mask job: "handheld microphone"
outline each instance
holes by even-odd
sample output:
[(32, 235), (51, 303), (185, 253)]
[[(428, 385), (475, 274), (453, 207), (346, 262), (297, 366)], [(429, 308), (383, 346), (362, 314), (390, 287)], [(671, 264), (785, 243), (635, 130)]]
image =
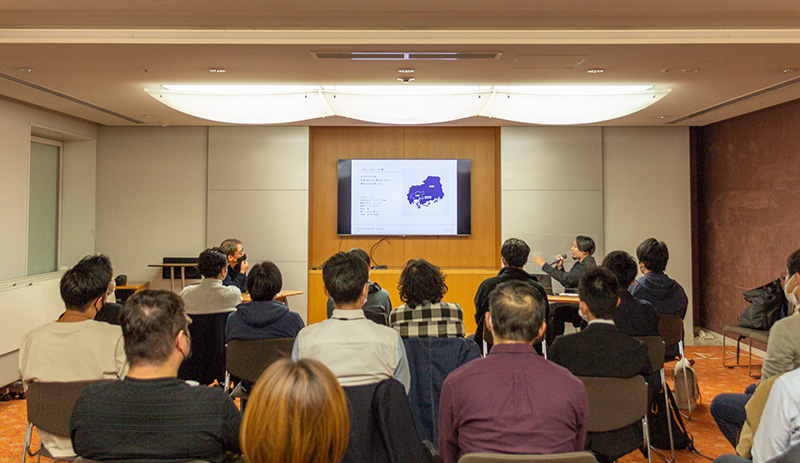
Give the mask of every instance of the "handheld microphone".
[(557, 256), (556, 257), (553, 263), (555, 264), (559, 262), (564, 260), (567, 256), (566, 254), (562, 254)]

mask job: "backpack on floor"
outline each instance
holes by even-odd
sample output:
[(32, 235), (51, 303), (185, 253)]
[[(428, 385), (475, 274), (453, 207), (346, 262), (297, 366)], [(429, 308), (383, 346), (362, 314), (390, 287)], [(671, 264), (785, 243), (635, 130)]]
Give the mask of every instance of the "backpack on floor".
[[(698, 382), (698, 378), (696, 373), (685, 358), (678, 361), (675, 366), (673, 372), (673, 382), (675, 389), (674, 394), (678, 409), (691, 411), (695, 409), (698, 403), (702, 403)], [(688, 380), (688, 398), (686, 383)]]
[[(667, 425), (667, 415), (669, 412), (670, 416), (675, 449), (680, 449), (693, 448), (693, 439), (687, 431), (678, 411), (674, 396), (668, 385), (655, 394), (648, 415), (648, 423), (651, 445), (658, 449), (670, 449), (670, 442), (669, 429)], [(665, 402), (665, 392), (669, 399), (670, 407), (666, 407)]]

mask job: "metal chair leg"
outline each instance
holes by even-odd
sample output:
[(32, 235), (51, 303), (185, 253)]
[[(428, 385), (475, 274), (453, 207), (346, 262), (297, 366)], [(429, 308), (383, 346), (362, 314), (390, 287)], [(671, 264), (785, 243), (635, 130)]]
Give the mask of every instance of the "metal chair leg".
[(32, 423), (28, 422), (27, 426), (24, 444), (22, 456), (22, 463), (25, 463), (30, 447), (32, 439), (32, 435), (33, 427)]

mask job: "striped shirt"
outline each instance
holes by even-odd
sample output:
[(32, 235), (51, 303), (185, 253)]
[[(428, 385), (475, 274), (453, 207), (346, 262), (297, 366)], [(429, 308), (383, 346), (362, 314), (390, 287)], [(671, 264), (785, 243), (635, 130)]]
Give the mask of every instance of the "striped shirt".
[(402, 338), (415, 337), (465, 337), (465, 332), (462, 309), (457, 303), (438, 302), (433, 304), (427, 303), (412, 308), (405, 304), (393, 309), (390, 315), (390, 326), (399, 332)]

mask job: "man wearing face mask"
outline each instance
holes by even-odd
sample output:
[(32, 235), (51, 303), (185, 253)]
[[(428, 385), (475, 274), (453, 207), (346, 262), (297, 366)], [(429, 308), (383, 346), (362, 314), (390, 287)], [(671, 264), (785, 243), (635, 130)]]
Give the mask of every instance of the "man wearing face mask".
[(125, 352), (130, 362), (130, 369), (124, 380), (92, 384), (84, 389), (75, 403), (70, 420), (70, 430), (75, 452), (82, 457), (98, 461), (119, 460), (158, 461), (173, 460), (201, 460), (213, 463), (222, 463), (226, 458), (226, 451), (239, 452), (239, 431), (242, 415), (230, 397), (221, 388), (193, 387), (176, 377), (179, 367), (191, 351), (191, 340), (188, 333), (189, 320), (180, 296), (165, 290), (143, 290), (127, 299), (120, 316)]
[(247, 257), (243, 250), (242, 242), (239, 239), (225, 239), (220, 245), (220, 249), (226, 254), (228, 263), (227, 273), (222, 282), (223, 286), (228, 286), (232, 285), (238, 287), (241, 292), (246, 292), (246, 274), (250, 264), (247, 261)]
[[(127, 369), (121, 327), (93, 320), (105, 302), (109, 285), (111, 263), (106, 255), (93, 255), (85, 258), (64, 274), (60, 282), (60, 292), (67, 310), (58, 320), (46, 324), (26, 334), (22, 340), (19, 353), (19, 371), (26, 387), (33, 381), (63, 382), (123, 378)], [(56, 457), (75, 457), (69, 436), (60, 436), (38, 429), (42, 444)]]
[[(797, 369), (800, 365), (800, 313), (796, 311), (791, 315), (777, 321), (770, 330), (767, 352), (762, 367), (762, 381), (776, 375)], [(746, 389), (744, 394), (732, 393), (726, 393), (716, 396), (711, 403), (710, 411), (721, 431), (733, 446), (737, 446), (739, 435), (748, 415), (745, 411), (745, 407), (755, 391), (757, 384), (753, 384)], [(796, 306), (800, 295), (800, 248), (791, 254), (787, 259), (785, 275), (782, 275), (785, 295), (790, 306)]]

